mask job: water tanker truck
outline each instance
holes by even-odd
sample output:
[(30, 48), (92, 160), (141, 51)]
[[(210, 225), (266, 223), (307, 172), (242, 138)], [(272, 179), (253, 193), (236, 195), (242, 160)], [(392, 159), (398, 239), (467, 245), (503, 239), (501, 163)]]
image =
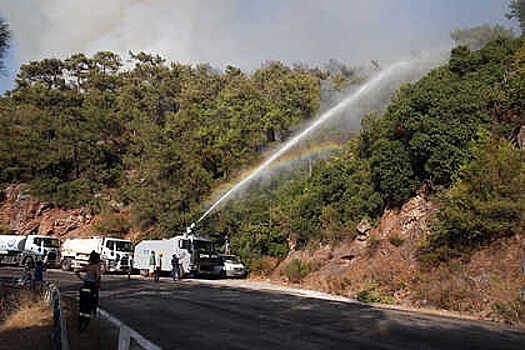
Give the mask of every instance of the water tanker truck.
[[(135, 246), (134, 257), (134, 268), (139, 270), (144, 277), (148, 274), (149, 266), (149, 259), (153, 250), (157, 259), (161, 258), (161, 263), (162, 271), (172, 271), (171, 261), (173, 254), (178, 254), (182, 265), (182, 272), (184, 276), (189, 275), (208, 275), (219, 276), (222, 271), (222, 261), (215, 250), (213, 242), (205, 238), (190, 234), (191, 230), (189, 228), (187, 234), (176, 236), (170, 239), (154, 240), (146, 240), (142, 241)], [(158, 255), (162, 251), (162, 258)]]
[(0, 264), (9, 264), (22, 265), (35, 263), (37, 260), (41, 260), (47, 267), (55, 267), (58, 261), (59, 245), (59, 241), (57, 238), (39, 235), (0, 235)]
[(109, 237), (91, 237), (89, 238), (73, 238), (65, 240), (61, 247), (61, 263), (62, 269), (66, 271), (78, 268), (87, 265), (90, 253), (94, 251), (100, 254), (101, 260), (104, 264), (105, 271), (110, 272), (126, 272), (131, 268), (129, 264), (129, 257), (132, 250), (132, 241)]

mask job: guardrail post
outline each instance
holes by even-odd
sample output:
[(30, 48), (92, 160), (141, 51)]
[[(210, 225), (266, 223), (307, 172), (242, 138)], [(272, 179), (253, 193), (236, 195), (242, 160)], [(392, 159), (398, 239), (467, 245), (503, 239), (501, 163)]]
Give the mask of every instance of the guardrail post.
[(118, 350), (129, 350), (130, 346), (130, 332), (128, 327), (122, 325), (121, 327), (120, 325), (118, 344)]

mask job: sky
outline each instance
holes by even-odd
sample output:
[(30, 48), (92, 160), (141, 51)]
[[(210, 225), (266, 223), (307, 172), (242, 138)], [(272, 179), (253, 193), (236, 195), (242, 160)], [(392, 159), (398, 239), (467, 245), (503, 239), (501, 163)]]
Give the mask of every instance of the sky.
[(324, 64), (332, 57), (351, 65), (363, 65), (373, 59), (383, 62), (391, 62), (418, 52), (453, 45), (448, 33), (453, 29), (486, 24), (511, 24), (504, 16), (507, 0), (238, 0), (39, 0), (0, 0), (0, 14), (8, 23), (13, 33), (13, 39), (8, 53), (6, 74), (0, 77), (0, 92), (12, 87), (12, 81), (21, 64), (47, 57), (65, 58), (79, 52), (90, 54), (103, 50), (116, 52), (127, 58), (128, 50), (158, 53), (170, 61), (185, 63), (209, 63), (219, 69), (232, 64), (250, 72), (269, 60), (278, 60), (288, 64), (301, 63), (312, 65)]

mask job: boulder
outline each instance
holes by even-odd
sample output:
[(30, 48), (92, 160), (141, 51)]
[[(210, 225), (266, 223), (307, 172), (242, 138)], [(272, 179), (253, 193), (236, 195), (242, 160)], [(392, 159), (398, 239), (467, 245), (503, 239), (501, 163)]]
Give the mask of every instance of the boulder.
[(369, 218), (364, 217), (357, 226), (356, 229), (359, 235), (367, 235), (368, 233), (372, 228), (372, 226), (368, 219)]

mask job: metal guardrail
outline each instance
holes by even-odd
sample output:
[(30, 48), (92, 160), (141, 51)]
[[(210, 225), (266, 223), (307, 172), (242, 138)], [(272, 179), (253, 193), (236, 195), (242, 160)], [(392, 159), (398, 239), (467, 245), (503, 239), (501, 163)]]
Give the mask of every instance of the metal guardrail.
[(44, 292), (44, 299), (46, 303), (52, 307), (53, 311), (53, 334), (52, 338), (54, 350), (69, 350), (69, 345), (66, 321), (63, 314), (62, 299), (60, 292), (56, 285), (52, 282), (45, 281), (44, 284), (45, 291)]

